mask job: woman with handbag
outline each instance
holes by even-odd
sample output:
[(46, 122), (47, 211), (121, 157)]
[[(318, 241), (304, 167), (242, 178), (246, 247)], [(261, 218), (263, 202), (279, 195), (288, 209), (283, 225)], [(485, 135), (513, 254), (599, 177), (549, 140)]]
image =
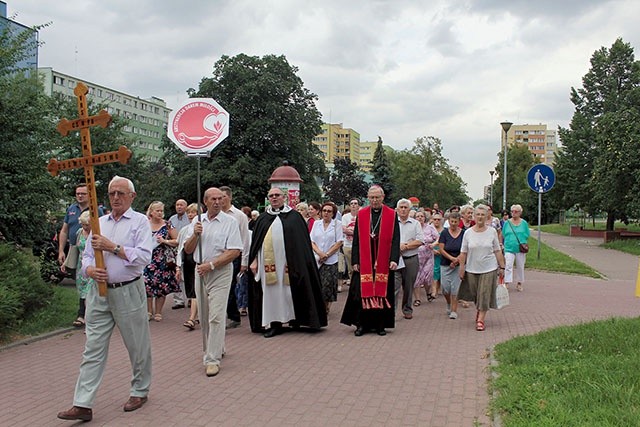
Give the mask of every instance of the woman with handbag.
[(458, 296), (466, 300), (474, 300), (477, 309), (476, 320), (476, 331), (485, 331), (485, 321), (486, 315), (490, 308), (496, 308), (496, 297), (497, 279), (503, 277), (505, 261), (500, 246), (496, 230), (486, 223), (488, 207), (484, 205), (478, 205), (474, 211), (475, 225), (465, 230), (458, 259), (460, 264), (459, 276), (462, 281)]
[[(529, 225), (526, 220), (521, 218), (523, 209), (521, 205), (517, 204), (511, 206), (512, 219), (505, 221), (502, 231), (504, 241), (505, 263), (506, 261), (505, 282), (506, 286), (516, 281), (516, 288), (520, 293), (523, 289), (524, 275), (524, 269), (528, 247), (527, 243), (530, 235)], [(515, 263), (515, 273), (514, 270), (514, 261)]]
[(148, 314), (149, 320), (162, 321), (162, 311), (166, 297), (170, 293), (179, 292), (180, 288), (176, 276), (176, 259), (177, 231), (170, 222), (164, 220), (164, 203), (157, 201), (150, 203), (147, 213), (156, 246), (153, 250), (151, 263), (144, 268), (144, 279), (147, 296)]

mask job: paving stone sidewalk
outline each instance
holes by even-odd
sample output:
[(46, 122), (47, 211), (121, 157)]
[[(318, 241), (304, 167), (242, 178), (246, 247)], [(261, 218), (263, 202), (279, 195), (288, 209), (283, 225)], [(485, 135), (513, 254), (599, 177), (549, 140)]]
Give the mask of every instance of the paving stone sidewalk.
[[(345, 296), (342, 292), (329, 317), (329, 327), (320, 333), (289, 333), (269, 339), (251, 333), (244, 318), (242, 327), (228, 331), (226, 342), (227, 353), (218, 376), (208, 379), (201, 364), (201, 331), (188, 332), (181, 324), (187, 314), (186, 310), (165, 310), (164, 322), (151, 322), (154, 379), (148, 403), (138, 411), (126, 413), (121, 409), (128, 396), (130, 363), (117, 331), (112, 338), (108, 364), (96, 403), (92, 425), (117, 426), (239, 426), (368, 426), (373, 425), (458, 426), (491, 425), (487, 412), (488, 348), (515, 336), (535, 333), (552, 327), (618, 316), (631, 317), (640, 315), (640, 300), (634, 297), (638, 258), (598, 248), (595, 241), (544, 234), (543, 241), (593, 266), (605, 275), (606, 280), (527, 271), (524, 292), (512, 292), (510, 307), (489, 313), (485, 333), (474, 330), (475, 309), (460, 309), (460, 319), (451, 320), (446, 316), (444, 298), (416, 307), (413, 320), (398, 319), (395, 329), (384, 338), (373, 334), (354, 338), (353, 329), (338, 323)], [(70, 407), (85, 337), (81, 331), (73, 331), (0, 352), (0, 426), (66, 426), (75, 423), (56, 419), (56, 412)]]

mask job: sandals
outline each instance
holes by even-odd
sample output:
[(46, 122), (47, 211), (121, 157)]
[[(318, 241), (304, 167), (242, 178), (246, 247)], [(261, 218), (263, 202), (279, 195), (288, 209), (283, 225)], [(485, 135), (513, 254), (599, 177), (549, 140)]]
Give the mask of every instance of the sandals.
[(189, 329), (190, 330), (194, 330), (196, 325), (195, 321), (191, 319), (189, 319), (183, 323), (183, 326)]
[(437, 298), (432, 294), (431, 293), (427, 295), (427, 298), (428, 302), (431, 302)]
[(85, 321), (81, 318), (79, 317), (71, 324), (75, 327), (80, 328), (85, 326)]
[(476, 323), (476, 331), (484, 331), (485, 329), (485, 325), (483, 321), (478, 320)]
[(156, 313), (153, 317), (153, 320), (157, 322), (161, 322), (163, 318), (161, 314), (160, 313)]
[(247, 316), (248, 312), (247, 313), (247, 308), (241, 308), (239, 311), (241, 316)]
[(417, 299), (417, 301), (416, 299), (413, 305), (416, 307), (420, 306), (421, 304), (421, 300)]
[(148, 321), (151, 321), (153, 318), (153, 314), (150, 312), (148, 312)]

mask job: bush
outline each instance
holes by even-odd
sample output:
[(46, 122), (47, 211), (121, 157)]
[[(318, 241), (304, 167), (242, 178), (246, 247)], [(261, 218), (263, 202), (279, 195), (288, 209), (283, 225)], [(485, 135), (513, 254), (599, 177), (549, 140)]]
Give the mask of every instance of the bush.
[(13, 245), (2, 243), (0, 247), (0, 337), (5, 336), (21, 322), (24, 317), (48, 304), (53, 294), (53, 289), (42, 280), (38, 263), (29, 255), (20, 250)]

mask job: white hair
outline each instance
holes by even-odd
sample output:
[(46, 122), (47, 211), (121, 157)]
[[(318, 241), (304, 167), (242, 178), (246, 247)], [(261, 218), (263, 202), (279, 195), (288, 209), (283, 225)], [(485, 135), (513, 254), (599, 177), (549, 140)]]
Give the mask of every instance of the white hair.
[(396, 205), (397, 208), (401, 206), (402, 205), (408, 205), (410, 208), (412, 205), (411, 201), (405, 198), (400, 198), (402, 199), (399, 199)]
[(513, 204), (515, 205), (511, 205), (510, 210), (512, 211), (516, 210), (514, 211), (522, 212), (523, 210), (522, 206), (519, 204)]
[(129, 191), (134, 192), (135, 192), (135, 188), (133, 183), (130, 179), (116, 175), (112, 178), (112, 179), (109, 184), (109, 189), (115, 181), (118, 181), (123, 180), (127, 182), (128, 187)]

